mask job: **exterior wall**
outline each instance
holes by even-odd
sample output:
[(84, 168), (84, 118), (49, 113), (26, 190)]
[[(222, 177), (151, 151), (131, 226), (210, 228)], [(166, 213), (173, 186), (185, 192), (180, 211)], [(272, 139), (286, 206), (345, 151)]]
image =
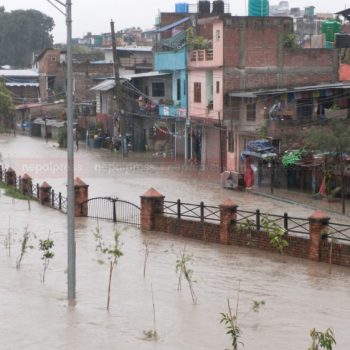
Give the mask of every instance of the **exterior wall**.
[(186, 69), (186, 57), (187, 53), (185, 49), (182, 49), (178, 51), (170, 51), (156, 52), (154, 56), (154, 69), (160, 71), (167, 70), (171, 71), (182, 70)]
[(206, 168), (208, 168), (212, 170), (215, 169), (219, 169), (220, 167), (220, 132), (218, 127), (209, 127), (205, 128), (205, 157), (202, 161), (202, 165)]

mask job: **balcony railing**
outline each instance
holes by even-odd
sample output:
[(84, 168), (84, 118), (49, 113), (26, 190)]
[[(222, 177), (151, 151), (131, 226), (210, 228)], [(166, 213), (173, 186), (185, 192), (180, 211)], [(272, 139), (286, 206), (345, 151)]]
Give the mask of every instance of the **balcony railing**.
[(195, 50), (191, 51), (191, 53), (190, 58), (191, 62), (202, 61), (212, 61), (213, 59), (213, 51), (212, 49), (208, 49), (206, 50)]

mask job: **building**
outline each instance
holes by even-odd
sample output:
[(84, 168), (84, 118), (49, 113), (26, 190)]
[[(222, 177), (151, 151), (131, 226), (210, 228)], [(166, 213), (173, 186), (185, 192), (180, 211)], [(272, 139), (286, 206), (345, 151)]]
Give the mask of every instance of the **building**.
[(330, 49), (311, 49), (289, 48), (285, 41), (286, 34), (293, 32), (293, 19), (286, 17), (238, 17), (222, 14), (222, 15), (198, 19), (196, 32), (212, 43), (212, 47), (205, 47), (191, 50), (189, 54), (189, 116), (192, 128), (199, 139), (197, 149), (203, 167), (214, 166), (221, 170), (242, 171), (244, 167), (240, 156), (248, 141), (259, 138), (263, 127), (268, 121), (276, 119), (280, 120), (289, 119), (298, 122), (319, 118), (323, 108), (330, 103), (330, 96), (343, 93), (349, 87), (338, 84), (338, 51)]
[(39, 75), (36, 71), (28, 69), (22, 70), (3, 69), (5, 70), (0, 70), (0, 76), (4, 79), (6, 87), (11, 93), (15, 104), (28, 103), (32, 103), (40, 101)]

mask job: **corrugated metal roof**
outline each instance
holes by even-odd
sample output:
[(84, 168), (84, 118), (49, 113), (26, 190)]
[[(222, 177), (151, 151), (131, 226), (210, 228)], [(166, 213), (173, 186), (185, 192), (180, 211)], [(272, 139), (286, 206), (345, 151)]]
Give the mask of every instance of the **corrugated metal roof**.
[[(127, 51), (144, 52), (152, 52), (153, 49), (152, 46), (140, 46), (134, 47), (130, 46), (126, 46), (124, 47), (117, 47), (117, 51)], [(110, 51), (113, 49), (111, 48), (106, 48), (103, 50)]]
[(153, 30), (145, 32), (146, 33), (159, 33), (164, 32), (168, 30), (172, 29), (177, 26), (181, 24), (186, 22), (191, 19), (191, 16), (189, 16), (177, 21), (165, 26), (158, 29)]
[(290, 93), (297, 92), (310, 91), (330, 89), (350, 89), (350, 83), (332, 83), (328, 84), (323, 84), (307, 86), (303, 86), (291, 88), (271, 89), (272, 90), (267, 89), (263, 90), (264, 89), (252, 91), (236, 91), (229, 93), (229, 96), (234, 97), (239, 97), (254, 98), (258, 96), (265, 95), (272, 95)]
[(10, 70), (0, 70), (0, 76), (9, 77), (39, 77), (39, 73), (38, 73), (33, 70), (14, 70), (8, 69)]
[(109, 79), (104, 81), (90, 89), (90, 90), (97, 91), (107, 91), (113, 89), (115, 87), (115, 83), (114, 79)]
[[(144, 78), (151, 77), (166, 76), (171, 74), (169, 73), (162, 73), (157, 71), (153, 71), (151, 72), (141, 73), (125, 75), (121, 75), (120, 78), (125, 80), (129, 80), (137, 78)], [(90, 90), (97, 91), (107, 91), (112, 89), (116, 86), (115, 85), (114, 79), (107, 79), (99, 84), (90, 89)]]
[(170, 73), (162, 73), (158, 71), (150, 71), (152, 72), (140, 73), (127, 75), (123, 75), (122, 78), (129, 80), (137, 78), (155, 77), (159, 76), (163, 76), (170, 75)]
[(6, 81), (5, 85), (9, 87), (17, 87), (26, 86), (35, 87), (39, 87), (39, 83), (23, 82), (11, 82), (7, 83)]

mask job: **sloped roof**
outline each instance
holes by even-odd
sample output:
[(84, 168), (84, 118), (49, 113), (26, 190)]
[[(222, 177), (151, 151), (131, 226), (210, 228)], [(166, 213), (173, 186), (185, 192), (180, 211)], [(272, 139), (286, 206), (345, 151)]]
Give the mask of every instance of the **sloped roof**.
[(179, 25), (186, 22), (191, 19), (191, 16), (187, 17), (186, 17), (170, 24), (165, 26), (158, 29), (153, 30), (145, 32), (146, 33), (161, 33), (174, 28)]
[[(142, 78), (153, 77), (170, 75), (170, 73), (162, 73), (157, 71), (153, 71), (151, 72), (141, 73), (125, 75), (121, 75), (120, 78), (123, 80), (129, 80), (137, 78)], [(90, 90), (95, 91), (107, 91), (113, 89), (115, 86), (115, 82), (113, 78), (112, 79), (108, 79), (91, 88)]]
[(39, 77), (39, 73), (33, 70), (25, 69), (21, 70), (17, 70), (8, 69), (4, 70), (0, 70), (0, 76), (9, 77)]

